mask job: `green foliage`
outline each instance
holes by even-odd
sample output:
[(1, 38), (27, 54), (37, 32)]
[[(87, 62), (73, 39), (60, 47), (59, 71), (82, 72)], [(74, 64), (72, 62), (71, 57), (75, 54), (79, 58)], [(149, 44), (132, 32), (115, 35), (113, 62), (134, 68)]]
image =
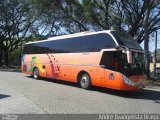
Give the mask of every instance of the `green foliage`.
[(18, 48), (14, 50), (14, 51), (9, 53), (9, 65), (13, 65), (20, 66), (21, 60), (21, 47)]
[(141, 43), (145, 38), (144, 39), (145, 33), (144, 29), (146, 25), (144, 25), (144, 21), (147, 10), (149, 15), (149, 17), (145, 20), (148, 21), (149, 21), (149, 23), (147, 22), (148, 27), (147, 27), (149, 35), (156, 30), (160, 28), (160, 14), (159, 16), (160, 10), (160, 2), (159, 4), (158, 0), (150, 0), (148, 4), (147, 0), (144, 1), (140, 0), (107, 0), (83, 0), (82, 5), (84, 11), (84, 15), (87, 21), (90, 21), (94, 27), (90, 27), (93, 29), (96, 25), (96, 28), (98, 28), (98, 30), (110, 29), (114, 29), (116, 30), (125, 32), (129, 34), (136, 39), (138, 43)]
[[(0, 53), (1, 51), (0, 58), (0, 65), (1, 63), (1, 57), (13, 51), (21, 46), (21, 43), (30, 41), (41, 40), (46, 38), (46, 36), (54, 36), (62, 34), (74, 33), (84, 31), (97, 31), (101, 30), (112, 29), (125, 32), (129, 34), (136, 39), (139, 44), (144, 40), (145, 33), (144, 28), (147, 28), (149, 35), (156, 30), (160, 28), (160, 5), (159, 0), (142, 0), (0, 0)], [(147, 12), (149, 17), (144, 18)], [(147, 21), (145, 25), (144, 20)]]
[[(1, 49), (4, 55), (5, 60), (5, 64), (8, 65), (8, 59), (9, 53), (13, 51), (18, 48), (20, 44), (24, 41), (24, 38), (28, 32), (30, 27), (33, 23), (35, 19), (33, 16), (33, 13), (30, 4), (24, 0), (1, 0), (0, 3), (0, 43)], [(2, 54), (0, 58), (4, 57), (2, 56)], [(0, 61), (2, 61), (1, 58)]]

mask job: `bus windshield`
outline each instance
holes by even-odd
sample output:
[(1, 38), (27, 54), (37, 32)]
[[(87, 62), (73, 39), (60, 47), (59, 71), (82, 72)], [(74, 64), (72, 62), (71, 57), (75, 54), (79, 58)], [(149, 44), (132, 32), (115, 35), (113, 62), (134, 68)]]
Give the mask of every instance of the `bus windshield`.
[(122, 52), (123, 51), (105, 51), (102, 56), (100, 63), (100, 65), (104, 65), (106, 69), (108, 69), (119, 72), (123, 74), (128, 77), (135, 75), (143, 75), (144, 73), (144, 67), (145, 69), (144, 65), (145, 61), (144, 63), (144, 53), (132, 51), (132, 61), (134, 62), (130, 63), (132, 64), (128, 63), (127, 58), (127, 54)]
[(144, 62), (145, 64), (144, 59), (144, 54), (139, 52), (133, 52), (132, 50), (132, 59), (133, 63), (131, 64), (130, 65), (127, 61), (127, 55), (122, 53), (122, 63), (123, 61), (122, 65), (123, 64), (122, 68), (123, 74), (129, 77), (129, 76), (134, 75), (140, 75), (144, 74), (145, 67)]
[(119, 45), (122, 45), (128, 47), (126, 48), (137, 49), (142, 50), (141, 46), (136, 42), (137, 41), (133, 39), (130, 35), (120, 32), (116, 31), (113, 31), (111, 32), (116, 39)]

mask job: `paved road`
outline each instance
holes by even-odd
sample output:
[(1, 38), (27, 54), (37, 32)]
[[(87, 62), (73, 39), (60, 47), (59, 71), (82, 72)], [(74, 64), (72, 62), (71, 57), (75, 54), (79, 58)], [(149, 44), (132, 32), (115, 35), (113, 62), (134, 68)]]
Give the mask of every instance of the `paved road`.
[(85, 113), (160, 113), (160, 88), (152, 87), (142, 90), (134, 92), (122, 92), (106, 89), (98, 88), (94, 88), (91, 90), (84, 90), (71, 83), (52, 80), (35, 80), (26, 75), (22, 73), (14, 72), (2, 72), (1, 70), (0, 75), (0, 113), (56, 113), (54, 114), (61, 113), (78, 113), (76, 114)]

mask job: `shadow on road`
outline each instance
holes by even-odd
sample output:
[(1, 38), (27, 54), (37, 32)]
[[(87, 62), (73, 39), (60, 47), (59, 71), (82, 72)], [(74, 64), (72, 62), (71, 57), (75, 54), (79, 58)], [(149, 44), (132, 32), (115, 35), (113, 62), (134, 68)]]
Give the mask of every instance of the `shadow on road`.
[(0, 99), (4, 99), (5, 98), (10, 97), (10, 95), (8, 95), (0, 94)]
[[(135, 91), (122, 91), (114, 90), (106, 88), (96, 87), (92, 87), (90, 91), (94, 91), (106, 94), (108, 94), (112, 95), (126, 98), (131, 99), (139, 99), (152, 100), (156, 103), (160, 103), (160, 91), (156, 91), (157, 87), (155, 90), (143, 89)], [(74, 87), (78, 87), (79, 86), (75, 83), (67, 82), (68, 81), (55, 80), (51, 79), (41, 78), (40, 80), (49, 82), (54, 83), (65, 85)], [(25, 77), (32, 78), (31, 76), (27, 76)]]
[(14, 72), (21, 73), (20, 69), (0, 69), (0, 72)]
[(135, 91), (120, 91), (108, 89), (95, 87), (91, 90), (97, 91), (99, 92), (108, 94), (117, 96), (131, 99), (139, 99), (152, 100), (156, 102), (156, 103), (160, 103), (160, 91), (145, 89), (143, 89)]

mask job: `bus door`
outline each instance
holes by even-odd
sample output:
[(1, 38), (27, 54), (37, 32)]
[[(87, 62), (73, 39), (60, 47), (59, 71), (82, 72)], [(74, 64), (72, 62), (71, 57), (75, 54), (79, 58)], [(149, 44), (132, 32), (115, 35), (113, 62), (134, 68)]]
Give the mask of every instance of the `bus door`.
[(120, 51), (105, 51), (102, 56), (100, 63), (100, 65), (104, 66), (105, 72), (104, 74), (106, 82), (106, 87), (117, 88), (118, 88), (120, 83), (119, 82), (121, 78), (122, 74), (121, 76), (122, 66), (122, 62), (121, 58), (122, 52)]
[(120, 72), (122, 71), (122, 61), (121, 57), (122, 59), (121, 55), (122, 57), (122, 52), (120, 51), (105, 51), (102, 56), (100, 63), (100, 65), (106, 67), (104, 68), (110, 70)]

